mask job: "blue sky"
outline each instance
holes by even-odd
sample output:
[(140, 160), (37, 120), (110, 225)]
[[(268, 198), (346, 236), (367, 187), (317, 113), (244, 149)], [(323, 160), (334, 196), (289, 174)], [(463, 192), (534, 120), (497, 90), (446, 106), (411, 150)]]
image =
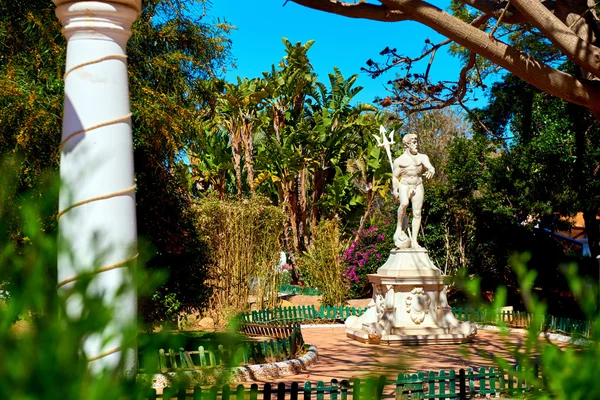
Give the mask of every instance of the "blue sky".
[[(210, 16), (214, 18), (221, 18), (238, 28), (231, 34), (233, 55), (236, 59), (237, 69), (229, 72), (226, 77), (228, 81), (234, 81), (237, 76), (252, 78), (260, 76), (283, 57), (285, 53), (281, 38), (285, 37), (293, 43), (315, 40), (314, 44), (307, 54), (321, 82), (328, 83), (327, 74), (333, 71), (334, 66), (338, 66), (345, 77), (358, 73), (359, 77), (356, 84), (365, 87), (355, 99), (360, 102), (371, 102), (375, 96), (386, 97), (386, 92), (382, 85), (395, 76), (395, 71), (377, 79), (372, 79), (365, 73), (360, 71), (370, 57), (375, 61), (384, 61), (379, 52), (387, 46), (394, 47), (401, 53), (413, 57), (419, 55), (424, 47), (426, 37), (435, 42), (446, 39), (428, 28), (413, 22), (384, 23), (360, 19), (352, 19), (313, 10), (298, 5), (290, 1), (283, 7), (284, 0), (213, 0)], [(431, 75), (434, 80), (456, 80), (460, 67), (459, 61), (442, 49), (437, 55)], [(418, 71), (415, 67), (412, 72), (423, 72), (424, 68)]]

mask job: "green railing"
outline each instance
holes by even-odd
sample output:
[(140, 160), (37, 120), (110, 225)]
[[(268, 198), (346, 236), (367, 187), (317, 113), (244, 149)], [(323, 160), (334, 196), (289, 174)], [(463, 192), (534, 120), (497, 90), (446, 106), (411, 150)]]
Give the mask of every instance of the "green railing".
[[(518, 311), (498, 311), (478, 310), (462, 308), (453, 308), (453, 313), (458, 320), (463, 321), (467, 321), (479, 324), (488, 324), (492, 325), (505, 324), (510, 327), (527, 329), (530, 328), (533, 320), (533, 315), (529, 313)], [(592, 327), (591, 321), (580, 320), (546, 315), (538, 328), (543, 331), (549, 332), (560, 333), (575, 336), (589, 337)]]
[(237, 316), (241, 323), (274, 323), (297, 322), (301, 323), (327, 321), (342, 321), (352, 315), (361, 316), (366, 310), (366, 308), (345, 307), (333, 306), (335, 307), (323, 306), (317, 308), (313, 306), (297, 306), (295, 307), (285, 307), (255, 311), (241, 314)]
[[(304, 347), (304, 342), (299, 324), (293, 324), (284, 326), (272, 327), (265, 325), (250, 324), (241, 330), (249, 335), (274, 336), (274, 339), (262, 341), (243, 342), (231, 349), (225, 348), (221, 345), (210, 347), (199, 346), (197, 350), (186, 350), (182, 347), (178, 350), (170, 349), (160, 349), (158, 355), (158, 367), (161, 373), (177, 371), (193, 370), (221, 366), (230, 366), (267, 363), (293, 359)], [(145, 374), (150, 371), (141, 371)]]
[[(298, 306), (294, 307), (285, 307), (248, 312), (239, 315), (240, 323), (275, 323), (295, 322), (302, 323), (336, 321), (343, 321), (351, 315), (361, 316), (367, 308), (344, 307), (338, 306), (333, 307)], [(458, 320), (482, 324), (497, 325), (501, 323), (514, 328), (529, 328), (533, 319), (531, 314), (518, 311), (502, 311), (492, 312), (485, 310), (479, 310), (463, 308), (453, 308), (453, 313)], [(589, 337), (592, 327), (591, 321), (571, 319), (546, 315), (539, 328), (544, 331), (585, 337)]]
[(155, 391), (151, 392), (147, 399), (165, 399), (176, 398), (181, 400), (190, 399), (259, 399), (268, 400), (301, 399), (333, 400), (341, 399), (366, 400), (386, 398), (393, 398), (401, 400), (442, 399), (467, 399), (490, 395), (516, 395), (520, 393), (542, 389), (542, 381), (537, 369), (530, 371), (531, 383), (525, 377), (525, 371), (517, 367), (509, 371), (500, 371), (493, 368), (467, 369), (433, 372), (421, 372), (414, 374), (399, 374), (396, 380), (387, 380), (384, 375), (377, 379), (332, 380), (328, 383), (321, 381), (314, 385), (308, 381), (301, 385), (296, 381), (288, 385), (281, 383), (274, 385), (266, 382), (260, 390), (258, 384), (252, 384), (249, 389), (240, 384), (233, 390), (228, 384), (220, 387), (214, 386), (209, 389), (196, 387), (189, 391), (183, 390), (176, 391), (171, 388), (165, 388), (162, 395), (157, 395)]
[(299, 295), (316, 296), (322, 294), (322, 292), (315, 288), (304, 287), (293, 285), (285, 284), (281, 285), (279, 291), (285, 294), (295, 295)]

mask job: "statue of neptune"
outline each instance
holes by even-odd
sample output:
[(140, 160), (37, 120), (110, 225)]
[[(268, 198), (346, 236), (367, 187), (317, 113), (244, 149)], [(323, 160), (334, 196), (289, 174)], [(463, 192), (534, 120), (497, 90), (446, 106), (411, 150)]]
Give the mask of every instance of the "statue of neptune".
[[(428, 156), (417, 151), (417, 134), (406, 134), (402, 140), (405, 150), (402, 155), (394, 160), (393, 164), (392, 183), (394, 196), (400, 200), (400, 205), (398, 211), (398, 218), (397, 227), (393, 238), (396, 248), (409, 248), (417, 249), (421, 248), (417, 240), (421, 224), (421, 213), (424, 197), (424, 191), (422, 181), (422, 175), (429, 179), (435, 174), (435, 169), (430, 162)], [(410, 201), (412, 205), (412, 232), (409, 231), (408, 237), (403, 227), (403, 221)]]

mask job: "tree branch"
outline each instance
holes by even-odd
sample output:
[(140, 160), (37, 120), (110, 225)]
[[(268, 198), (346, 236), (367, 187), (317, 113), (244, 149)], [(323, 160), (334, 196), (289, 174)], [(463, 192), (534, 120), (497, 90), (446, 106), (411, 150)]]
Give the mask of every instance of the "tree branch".
[[(490, 39), (486, 33), (424, 1), (404, 0), (380, 0), (382, 6), (366, 3), (344, 3), (331, 0), (292, 0), (298, 4), (324, 11), (354, 18), (363, 18), (384, 21), (412, 20), (423, 24), (461, 45), (482, 56), (494, 63), (506, 69), (537, 88), (552, 95), (570, 102), (589, 108), (596, 115), (600, 115), (600, 84), (586, 79), (580, 79), (556, 69), (519, 50), (500, 41)], [(528, 0), (516, 0), (523, 3)], [(547, 8), (542, 5), (545, 10), (549, 12)]]
[(393, 22), (407, 20), (402, 12), (398, 10), (391, 10), (386, 7), (368, 3), (351, 3), (334, 0), (291, 0), (300, 5), (310, 8), (335, 14), (351, 18), (367, 19), (385, 22)]
[(592, 110), (600, 110), (600, 86), (588, 80), (576, 78), (549, 66), (529, 55), (500, 41), (490, 39), (487, 34), (432, 5), (423, 1), (415, 2), (408, 0), (381, 0), (388, 8), (399, 10), (406, 14), (407, 18), (421, 23), (433, 29), (452, 40), (511, 72), (527, 82), (541, 90), (575, 104), (581, 105)]
[(568, 27), (557, 17), (539, 2), (528, 0), (512, 0), (513, 4), (522, 14), (528, 18), (529, 22), (542, 32), (550, 41), (580, 67), (600, 78), (600, 49), (582, 39)]
[[(398, 67), (406, 71), (404, 77), (387, 82), (394, 87), (387, 90), (394, 94), (383, 99), (376, 99), (375, 101), (386, 107), (392, 105), (397, 106), (407, 113), (419, 112), (424, 110), (439, 109), (449, 106), (464, 98), (469, 90), (468, 85), (467, 73), (474, 65), (475, 53), (471, 53), (470, 60), (461, 72), (458, 82), (450, 82), (446, 81), (431, 83), (429, 77), (436, 53), (439, 48), (452, 42), (448, 39), (434, 45), (426, 38), (426, 47), (420, 56), (412, 58), (398, 54), (396, 49), (391, 49), (387, 47), (379, 54), (387, 56), (387, 61), (384, 66), (370, 59), (367, 62), (368, 68), (360, 68), (374, 77), (378, 77), (393, 68)], [(411, 73), (412, 66), (426, 57), (430, 58), (424, 74)], [(479, 27), (483, 25), (490, 19), (489, 15), (481, 14), (471, 22), (472, 26)], [(480, 78), (477, 86), (484, 86)]]
[[(509, 24), (520, 24), (528, 22), (527, 18), (519, 12), (519, 10), (512, 8), (508, 8), (508, 1), (484, 0), (458, 0), (462, 3), (470, 6), (484, 13), (497, 20), (502, 18), (502, 22)], [(549, 10), (553, 10), (555, 6), (555, 0), (543, 0), (538, 2), (544, 6)], [(506, 10), (503, 15), (502, 17), (503, 10)]]
[[(524, 17), (514, 9), (510, 10), (508, 7), (508, 1), (480, 0), (458, 0), (462, 3), (472, 7), (497, 20), (502, 19), (502, 21), (508, 24), (519, 24), (527, 21)], [(503, 15), (502, 17), (503, 10), (506, 10)]]

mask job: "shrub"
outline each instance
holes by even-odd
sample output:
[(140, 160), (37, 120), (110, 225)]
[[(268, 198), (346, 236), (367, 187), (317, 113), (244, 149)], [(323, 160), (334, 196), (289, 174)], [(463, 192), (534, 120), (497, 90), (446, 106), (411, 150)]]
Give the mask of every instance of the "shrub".
[(345, 304), (347, 289), (347, 279), (343, 276), (344, 269), (341, 257), (341, 253), (344, 246), (340, 238), (339, 226), (337, 220), (324, 220), (319, 223), (314, 236), (312, 245), (297, 260), (300, 273), (305, 284), (318, 289), (323, 292), (322, 305), (341, 305)]
[[(63, 242), (58, 246), (55, 225), (58, 202), (58, 178), (44, 174), (39, 186), (26, 191), (19, 187), (16, 172), (6, 167), (12, 162), (3, 159), (0, 170), (0, 348), (2, 352), (0, 359), (0, 399), (107, 399), (140, 398), (144, 389), (119, 373), (120, 369), (90, 372), (82, 347), (85, 341), (104, 332), (113, 317), (115, 304), (106, 304), (104, 294), (92, 289), (97, 275), (83, 276), (71, 286), (57, 291), (57, 254), (70, 251), (68, 244)], [(134, 348), (137, 331), (136, 321), (122, 321), (120, 328), (122, 349)], [(73, 304), (78, 304), (85, 312), (73, 313)], [(135, 280), (146, 283), (154, 279), (145, 278)], [(137, 271), (142, 274), (143, 266), (138, 265)]]
[(377, 269), (383, 265), (389, 255), (390, 250), (394, 247), (392, 238), (395, 225), (387, 219), (381, 224), (377, 225), (373, 225), (356, 233), (356, 238), (343, 253), (343, 263), (345, 270), (343, 274), (349, 281), (349, 298), (367, 298), (372, 296), (372, 287), (368, 280), (367, 274), (371, 274), (376, 273)]
[(276, 307), (278, 283), (277, 263), (280, 253), (279, 239), (282, 233), (285, 216), (280, 208), (273, 206), (267, 198), (257, 197), (247, 200), (220, 200), (213, 196), (198, 201), (198, 227), (203, 239), (209, 247), (210, 271), (209, 283), (212, 288), (211, 309), (213, 320), (224, 322), (234, 315), (247, 309), (250, 295), (255, 295), (258, 308)]
[[(541, 339), (540, 335), (545, 334), (547, 313), (553, 314), (553, 310), (548, 310), (547, 304), (538, 298), (534, 289), (539, 278), (537, 272), (526, 267), (532, 258), (529, 253), (519, 255), (513, 255), (510, 263), (518, 278), (520, 295), (526, 310), (529, 314), (529, 326), (526, 338), (516, 346), (512, 345), (511, 329), (501, 329), (500, 333), (505, 341), (501, 346), (510, 349), (511, 356), (521, 368), (513, 374), (521, 381), (534, 388), (528, 395), (532, 398), (549, 399), (587, 399), (600, 398), (600, 384), (596, 372), (600, 351), (600, 343), (598, 289), (597, 278), (584, 278), (579, 275), (577, 264), (563, 265), (563, 272), (569, 285), (572, 294), (579, 303), (580, 310), (573, 310), (583, 314), (590, 323), (589, 336), (577, 344), (562, 346), (553, 341)], [(506, 305), (507, 287), (501, 286), (496, 289), (493, 303), (482, 306), (480, 278), (476, 276), (469, 276), (463, 268), (455, 279), (455, 284), (470, 297), (474, 307), (492, 314)], [(513, 366), (511, 361), (490, 353), (490, 361), (506, 371)], [(534, 373), (536, 364), (541, 372), (542, 380)], [(497, 324), (503, 328), (507, 325), (501, 321)], [(574, 339), (583, 339), (575, 335)]]

